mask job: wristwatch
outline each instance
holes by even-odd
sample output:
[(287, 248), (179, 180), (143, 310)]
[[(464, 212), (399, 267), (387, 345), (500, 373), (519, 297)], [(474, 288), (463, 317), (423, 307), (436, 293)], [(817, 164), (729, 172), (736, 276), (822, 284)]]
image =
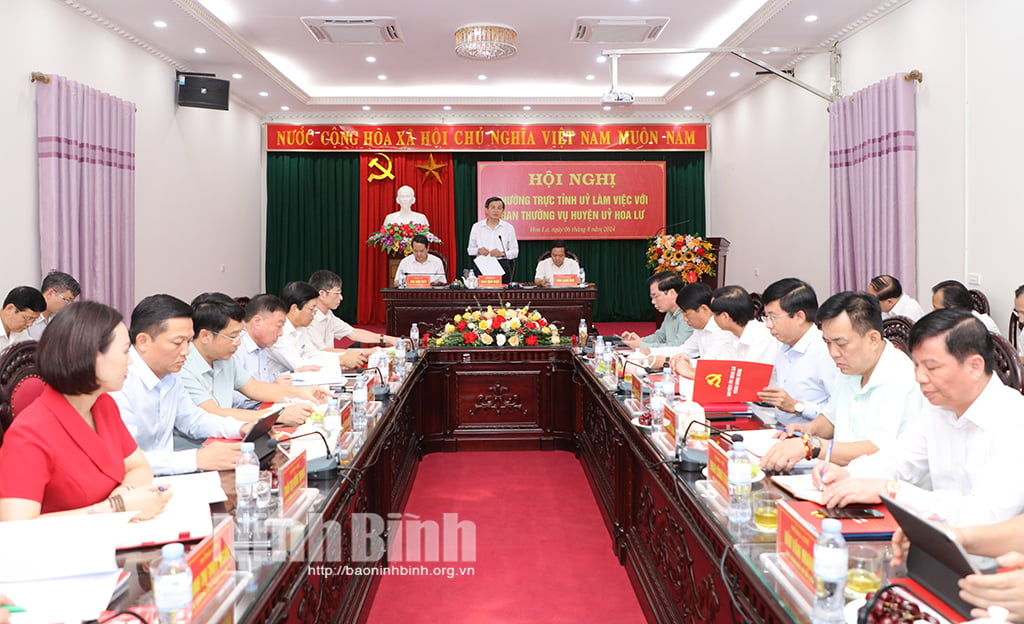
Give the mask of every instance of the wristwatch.
[(820, 454), (822, 446), (822, 439), (816, 436), (811, 436), (810, 439), (811, 451), (811, 455), (810, 459), (817, 459)]
[(802, 414), (805, 408), (805, 404), (801, 401), (797, 401), (794, 405), (794, 409), (793, 414)]

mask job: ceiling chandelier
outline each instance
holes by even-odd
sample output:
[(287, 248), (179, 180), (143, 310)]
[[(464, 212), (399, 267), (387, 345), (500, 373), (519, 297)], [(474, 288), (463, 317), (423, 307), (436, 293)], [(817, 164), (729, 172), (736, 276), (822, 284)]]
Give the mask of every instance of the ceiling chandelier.
[(473, 23), (459, 27), (454, 33), (456, 43), (455, 52), (459, 56), (473, 60), (495, 60), (510, 57), (516, 54), (516, 46), (517, 30), (507, 25), (488, 23)]

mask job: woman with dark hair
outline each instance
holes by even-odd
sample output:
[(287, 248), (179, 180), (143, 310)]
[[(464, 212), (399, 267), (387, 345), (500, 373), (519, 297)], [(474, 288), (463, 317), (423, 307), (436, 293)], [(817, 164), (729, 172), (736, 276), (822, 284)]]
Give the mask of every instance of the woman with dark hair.
[(47, 385), (42, 394), (13, 421), (0, 448), (0, 521), (30, 519), (49, 514), (75, 514), (137, 511), (136, 519), (148, 519), (160, 513), (171, 493), (153, 484), (151, 468), (121, 419), (116, 403), (108, 394), (121, 389), (128, 372), (130, 337), (119, 312), (105, 305), (87, 301), (70, 306), (54, 317), (39, 341), (36, 358), (40, 375)]

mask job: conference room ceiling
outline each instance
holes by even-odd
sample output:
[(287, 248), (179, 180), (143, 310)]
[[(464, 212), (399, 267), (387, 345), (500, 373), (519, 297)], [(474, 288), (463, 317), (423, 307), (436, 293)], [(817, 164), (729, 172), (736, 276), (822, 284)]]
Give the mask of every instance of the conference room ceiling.
[[(68, 6), (101, 23), (167, 62), (169, 86), (176, 70), (210, 73), (231, 81), (232, 105), (241, 104), (269, 120), (340, 119), (355, 122), (395, 118), (513, 118), (526, 121), (580, 114), (619, 119), (698, 119), (708, 116), (774, 76), (758, 75), (762, 69), (730, 53), (622, 55), (618, 64), (618, 90), (635, 97), (633, 104), (606, 107), (601, 97), (612, 89), (611, 64), (602, 53), (613, 50), (737, 47), (774, 66), (787, 69), (812, 52), (783, 51), (796, 48), (826, 48), (910, 0), (478, 0), (474, 2), (399, 0), (374, 4), (344, 0), (63, 0)], [(517, 54), (501, 60), (469, 60), (456, 55), (454, 31), (463, 25), (482, 22), (509, 25), (517, 31)], [(386, 17), (394, 20), (390, 34), (397, 42), (372, 44), (321, 43), (300, 19), (305, 17), (359, 19)], [(620, 18), (669, 18), (654, 40), (643, 42), (576, 42), (579, 18), (608, 18), (587, 32), (598, 38), (645, 30)], [(795, 77), (824, 92), (830, 91), (827, 69), (820, 74)], [(356, 26), (360, 32), (338, 31), (341, 35), (383, 32), (375, 27)]]

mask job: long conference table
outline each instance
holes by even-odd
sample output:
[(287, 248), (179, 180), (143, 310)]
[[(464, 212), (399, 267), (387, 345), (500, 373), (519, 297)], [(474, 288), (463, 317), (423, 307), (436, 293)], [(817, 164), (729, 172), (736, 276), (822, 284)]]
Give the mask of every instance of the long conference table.
[[(585, 471), (609, 534), (608, 548), (624, 566), (649, 623), (808, 622), (809, 618), (762, 563), (761, 554), (774, 552), (774, 534), (731, 535), (721, 512), (708, 504), (699, 473), (682, 473), (666, 462), (646, 433), (632, 424), (620, 396), (606, 390), (588, 364), (567, 347), (531, 348), (426, 349), (398, 391), (388, 398), (363, 447), (342, 477), (310, 484), (320, 493), (287, 551), (236, 548), (234, 563), (254, 576), (228, 609), (236, 622), (365, 622), (379, 579), (374, 574), (342, 574), (342, 569), (387, 566), (386, 558), (373, 563), (354, 562), (350, 543), (352, 513), (401, 514), (414, 482), (419, 459), (426, 453), (483, 450), (563, 450), (575, 452)], [(159, 553), (152, 550), (119, 552), (119, 563), (132, 573), (128, 591), (113, 604), (117, 609), (153, 602), (146, 564)], [(324, 561), (320, 555), (329, 541), (341, 555), (338, 561)], [(224, 473), (225, 487), (233, 501), (232, 473)], [(324, 530), (324, 526), (340, 530), (340, 536)], [(231, 512), (231, 501), (220, 512)]]

